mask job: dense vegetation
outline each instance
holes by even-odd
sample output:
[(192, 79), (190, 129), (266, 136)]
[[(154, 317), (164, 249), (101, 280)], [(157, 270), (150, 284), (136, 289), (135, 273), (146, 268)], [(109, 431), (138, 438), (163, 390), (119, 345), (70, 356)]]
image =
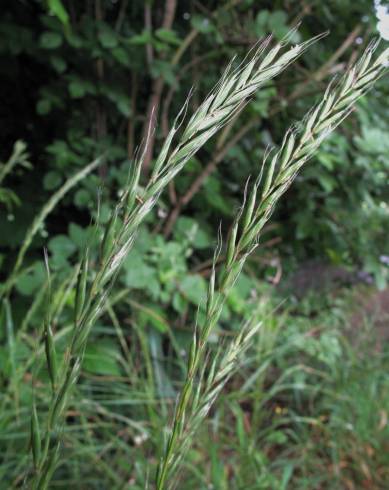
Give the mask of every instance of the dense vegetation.
[[(171, 453), (181, 466), (178, 489), (331, 489), (387, 488), (389, 484), (389, 394), (387, 334), (382, 314), (388, 273), (388, 184), (389, 157), (387, 76), (371, 87), (363, 76), (375, 73), (367, 46), (376, 33), (374, 4), (370, 1), (310, 2), (232, 0), (228, 2), (114, 1), (33, 0), (8, 3), (0, 20), (1, 94), (0, 240), (1, 310), (0, 380), (2, 387), (0, 425), (0, 488), (21, 488), (34, 473), (52, 475), (50, 488), (155, 488), (174, 488), (175, 469), (158, 459)], [(322, 142), (326, 121), (311, 108), (323, 109), (333, 93), (339, 101), (353, 102), (367, 88), (371, 89), (340, 127)], [(210, 103), (214, 113), (224, 111), (219, 122), (206, 121), (198, 142), (194, 114), (212, 93), (221, 96)], [(270, 73), (261, 64), (271, 48), (282, 41), (282, 52), (294, 54)], [(263, 53), (249, 49), (272, 32), (275, 38)], [(222, 84), (214, 87), (233, 57), (243, 61), (240, 74), (234, 61)], [(300, 166), (298, 156), (315, 154), (288, 188)], [(282, 147), (277, 159), (263, 158), (272, 146)], [(179, 149), (159, 158), (170, 138)], [(329, 29), (330, 35), (313, 43), (301, 44)], [(57, 403), (66, 383), (75, 385), (71, 391)], [(49, 420), (47, 455), (41, 444)], [(174, 403), (182, 392), (170, 435)], [(359, 59), (352, 77), (340, 79)], [(246, 76), (244, 70), (252, 60), (257, 68)], [(37, 477), (33, 485), (43, 489), (48, 483)], [(180, 423), (180, 407), (185, 407), (186, 425)], [(263, 159), (264, 179), (256, 181)], [(250, 91), (246, 106), (241, 87)], [(204, 386), (196, 402), (195, 386)], [(229, 86), (235, 72), (242, 77)], [(374, 59), (387, 47), (380, 45)], [(294, 53), (294, 44), (305, 48)]]

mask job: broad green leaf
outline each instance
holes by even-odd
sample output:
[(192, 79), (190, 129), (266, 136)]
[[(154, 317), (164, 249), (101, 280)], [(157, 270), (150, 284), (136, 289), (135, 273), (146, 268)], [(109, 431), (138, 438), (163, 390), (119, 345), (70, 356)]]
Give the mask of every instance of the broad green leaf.
[(78, 207), (82, 208), (87, 207), (92, 201), (92, 199), (90, 193), (85, 189), (80, 189), (75, 193), (74, 200), (74, 204)]
[(103, 47), (109, 49), (114, 48), (117, 46), (118, 42), (118, 36), (114, 30), (111, 27), (106, 24), (102, 24), (99, 29), (98, 36), (100, 42)]
[(269, 31), (274, 33), (276, 37), (280, 40), (286, 36), (290, 30), (287, 24), (287, 13), (281, 10), (277, 10), (272, 12), (269, 18), (268, 24), (269, 26)]
[(263, 89), (256, 93), (254, 101), (251, 104), (251, 108), (258, 113), (261, 117), (268, 117), (268, 110), (270, 103), (271, 99), (277, 94), (275, 87), (270, 87), (267, 89)]
[(335, 179), (331, 175), (322, 173), (318, 175), (317, 176), (318, 180), (323, 189), (328, 193), (331, 193), (333, 190), (337, 185), (337, 183)]
[(266, 437), (266, 441), (270, 443), (277, 444), (284, 444), (286, 443), (288, 439), (285, 433), (281, 431), (273, 431)]
[(113, 376), (121, 376), (121, 370), (119, 361), (120, 357), (120, 351), (118, 346), (113, 342), (106, 339), (99, 339), (98, 342), (88, 344), (85, 353), (83, 364), (83, 368), (90, 373), (98, 375)]
[(255, 34), (260, 37), (262, 37), (266, 35), (267, 31), (267, 24), (269, 17), (270, 14), (268, 10), (264, 9), (259, 12), (256, 17), (255, 22)]
[(108, 98), (115, 104), (117, 108), (124, 116), (129, 117), (131, 113), (131, 98), (126, 94), (122, 92), (110, 90), (107, 94)]
[(157, 277), (157, 273), (156, 269), (146, 264), (142, 258), (142, 254), (137, 252), (138, 251), (133, 250), (125, 261), (123, 266), (125, 271), (125, 276), (124, 281), (126, 286), (137, 289), (145, 289), (151, 288), (154, 290), (155, 286), (155, 282), (158, 282)]
[(57, 235), (49, 241), (48, 246), (49, 251), (56, 256), (61, 256), (59, 257), (68, 258), (76, 251), (76, 246), (73, 242), (68, 236), (64, 235)]
[(362, 135), (354, 138), (359, 148), (363, 151), (374, 154), (380, 154), (378, 153), (389, 154), (389, 135), (387, 131), (384, 131), (378, 128), (362, 126)]
[(57, 56), (53, 56), (50, 58), (50, 62), (51, 64), (58, 73), (62, 73), (66, 70), (67, 66), (67, 65), (66, 61), (62, 58)]
[(218, 210), (227, 215), (230, 215), (232, 211), (231, 204), (224, 195), (221, 191), (221, 184), (219, 179), (212, 175), (205, 181), (204, 186), (205, 196), (208, 203), (214, 208)]
[(74, 98), (82, 98), (86, 93), (85, 86), (81, 83), (77, 81), (72, 81), (69, 85), (68, 87), (70, 95)]
[(187, 308), (187, 302), (181, 294), (177, 293), (176, 293), (173, 295), (172, 304), (173, 307), (178, 313), (183, 314)]
[(161, 76), (168, 84), (172, 86), (176, 84), (176, 79), (173, 67), (171, 63), (165, 61), (159, 60), (155, 60), (151, 67), (151, 71), (153, 78), (157, 78)]
[(181, 41), (177, 35), (176, 31), (161, 28), (155, 31), (155, 34), (158, 38), (167, 43), (175, 45), (180, 45)]
[(81, 98), (88, 94), (96, 94), (96, 87), (91, 81), (84, 79), (78, 78), (74, 78), (76, 79), (71, 80), (68, 86), (68, 89), (71, 96), (75, 98)]
[(73, 243), (80, 249), (81, 249), (86, 245), (89, 234), (89, 230), (82, 227), (75, 223), (70, 223), (68, 229), (69, 232), (69, 236)]
[(193, 27), (197, 30), (202, 33), (208, 33), (213, 31), (214, 27), (209, 18), (196, 14), (191, 17), (191, 23)]
[(43, 260), (40, 262), (36, 262), (29, 268), (19, 276), (16, 282), (16, 288), (21, 295), (29, 296), (35, 292), (38, 288), (42, 286), (46, 279), (46, 273), (44, 265)]
[(128, 42), (133, 45), (144, 45), (152, 42), (152, 36), (150, 32), (146, 30), (144, 30), (141, 34), (135, 35), (130, 38)]
[(44, 177), (43, 181), (43, 185), (46, 190), (52, 190), (59, 187), (62, 181), (62, 177), (60, 173), (56, 171), (49, 171)]
[(179, 289), (185, 299), (198, 306), (203, 303), (206, 297), (207, 289), (206, 281), (202, 276), (198, 275), (187, 275), (181, 280), (179, 285)]
[(203, 249), (208, 248), (212, 246), (213, 242), (209, 235), (202, 229), (199, 226), (196, 220), (192, 218), (185, 216), (181, 216), (177, 221), (175, 228), (175, 235), (178, 240), (186, 239), (194, 248), (199, 249)]
[(51, 110), (51, 103), (49, 99), (42, 99), (38, 101), (36, 106), (36, 110), (39, 115), (44, 115), (48, 114)]
[(83, 38), (74, 32), (72, 31), (66, 33), (66, 37), (67, 41), (71, 47), (78, 49), (82, 47), (84, 43), (84, 42)]
[(130, 53), (120, 46), (116, 46), (111, 52), (112, 56), (122, 65), (128, 67), (130, 66)]
[(48, 5), (51, 12), (53, 14), (65, 25), (67, 25), (69, 21), (69, 16), (61, 0), (48, 0)]
[(42, 34), (40, 38), (40, 46), (45, 49), (55, 49), (62, 45), (62, 37), (59, 33), (51, 31), (47, 31)]
[(281, 10), (276, 10), (271, 13), (268, 19), (269, 27), (275, 31), (281, 27), (285, 27), (287, 20), (287, 13)]

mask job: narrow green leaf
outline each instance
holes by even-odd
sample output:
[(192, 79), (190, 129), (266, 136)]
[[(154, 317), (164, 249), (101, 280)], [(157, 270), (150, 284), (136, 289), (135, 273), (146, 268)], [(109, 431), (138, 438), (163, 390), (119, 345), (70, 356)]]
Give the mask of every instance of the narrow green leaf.
[(34, 399), (32, 405), (31, 422), (31, 426), (30, 430), (31, 434), (31, 446), (33, 458), (34, 467), (37, 468), (39, 464), (41, 455), (41, 440), (39, 422), (36, 407), (35, 401)]
[(55, 390), (57, 380), (57, 376), (58, 372), (57, 365), (56, 352), (55, 345), (51, 328), (49, 324), (46, 324), (45, 331), (45, 349), (48, 369), (53, 391)]
[(88, 275), (88, 250), (86, 250), (85, 255), (81, 263), (80, 269), (78, 277), (76, 290), (75, 309), (75, 322), (77, 323), (81, 315), (84, 306), (86, 294), (87, 281)]

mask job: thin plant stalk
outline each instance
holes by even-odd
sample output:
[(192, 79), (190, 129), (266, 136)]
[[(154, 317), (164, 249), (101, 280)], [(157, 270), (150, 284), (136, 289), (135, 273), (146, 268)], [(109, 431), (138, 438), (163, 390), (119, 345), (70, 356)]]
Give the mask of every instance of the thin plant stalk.
[(26, 144), (22, 141), (17, 141), (14, 145), (13, 151), (11, 156), (7, 162), (0, 165), (0, 186), (8, 174), (10, 174), (17, 165), (20, 165), (26, 168), (31, 168), (31, 164), (28, 160), (28, 154), (26, 151)]

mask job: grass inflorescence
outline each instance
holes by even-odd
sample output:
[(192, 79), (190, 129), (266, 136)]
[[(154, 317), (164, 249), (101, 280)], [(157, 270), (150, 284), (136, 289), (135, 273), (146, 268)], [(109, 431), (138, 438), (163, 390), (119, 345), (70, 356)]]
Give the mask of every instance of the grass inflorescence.
[[(44, 322), (43, 335), (47, 368), (51, 385), (51, 398), (45, 418), (33, 402), (31, 420), (31, 444), (33, 463), (30, 481), (32, 489), (46, 489), (60, 457), (64, 415), (69, 404), (72, 388), (79, 379), (83, 359), (90, 332), (105, 307), (120, 268), (133, 245), (140, 225), (155, 205), (161, 194), (190, 159), (213, 135), (230, 121), (245, 106), (260, 87), (280, 73), (321, 36), (285, 50), (286, 42), (281, 42), (269, 48), (270, 38), (251, 53), (246, 61), (236, 69), (229, 66), (218, 84), (196, 111), (183, 129), (187, 103), (178, 116), (157, 158), (149, 180), (141, 192), (139, 187), (144, 151), (134, 160), (126, 187), (105, 229), (96, 266), (87, 245), (75, 276), (75, 297), (71, 338), (61, 361), (57, 359), (52, 313), (49, 306)], [(236, 338), (215, 356), (207, 350), (208, 339), (218, 322), (227, 297), (239, 276), (248, 257), (256, 248), (264, 226), (270, 218), (275, 205), (291, 184), (298, 173), (326, 137), (347, 117), (357, 99), (364, 94), (385, 71), (388, 55), (387, 50), (374, 61), (372, 57), (376, 45), (371, 45), (358, 63), (339, 81), (330, 84), (321, 102), (313, 108), (302, 122), (288, 131), (279, 150), (267, 152), (259, 174), (252, 185), (247, 184), (242, 205), (238, 211), (226, 242), (226, 260), (220, 271), (217, 266), (222, 247), (221, 236), (215, 254), (207, 295), (205, 319), (195, 326), (187, 364), (187, 373), (176, 406), (171, 427), (156, 475), (156, 488), (160, 490), (174, 485), (176, 473), (197, 429), (206, 416), (221, 390), (234, 371), (240, 357), (247, 349), (260, 324), (257, 318), (249, 319)], [(55, 204), (56, 200), (43, 209), (37, 224), (32, 226), (23, 254), (38, 226)], [(51, 300), (49, 262), (47, 259), (48, 279), (48, 306)], [(93, 162), (76, 180), (83, 176), (99, 163)], [(175, 147), (173, 142), (180, 132), (180, 137)]]
[[(349, 114), (356, 100), (365, 93), (385, 71), (388, 55), (387, 51), (373, 62), (372, 55), (376, 47), (375, 43), (369, 47), (356, 65), (350, 69), (338, 83), (330, 83), (320, 103), (312, 109), (296, 128), (291, 128), (286, 134), (280, 149), (267, 154), (262, 164), (260, 173), (249, 191), (245, 193), (244, 201), (235, 218), (226, 245), (226, 260), (221, 272), (217, 274), (216, 266), (221, 249), (221, 242), (215, 255), (206, 301), (206, 317), (203, 323), (196, 326), (187, 366), (187, 376), (180, 394), (173, 420), (172, 429), (157, 474), (156, 483), (159, 490), (171, 485), (173, 472), (177, 467), (177, 462), (183, 455), (183, 448), (189, 446), (190, 438), (200, 421), (192, 416), (201, 404), (202, 408), (196, 418), (204, 418), (216, 397), (217, 390), (210, 396), (206, 389), (202, 394), (201, 387), (204, 377), (200, 374), (204, 368), (204, 360), (208, 338), (217, 324), (227, 297), (237, 280), (248, 257), (256, 248), (264, 226), (268, 221), (278, 201), (290, 186), (298, 173), (322, 142)], [(233, 363), (227, 362), (231, 354), (227, 351), (225, 361), (215, 373), (215, 365), (211, 366), (211, 384), (215, 378), (227, 379), (233, 368)], [(246, 341), (234, 346), (234, 359), (239, 358), (239, 350), (244, 350)], [(244, 334), (250, 338), (250, 330)], [(268, 159), (270, 164), (266, 165)]]
[[(74, 326), (71, 342), (65, 353), (62, 364), (55, 374), (55, 383), (52, 382), (52, 400), (50, 404), (46, 428), (42, 440), (42, 450), (34, 468), (33, 488), (45, 488), (56, 463), (61, 439), (60, 435), (63, 422), (63, 414), (67, 405), (71, 389), (79, 377), (82, 360), (90, 330), (103, 308), (121, 265), (131, 249), (140, 224), (155, 205), (161, 193), (194, 154), (249, 101), (251, 96), (263, 85), (281, 72), (321, 36), (286, 50), (286, 41), (278, 43), (265, 54), (264, 53), (270, 42), (270, 37), (257, 48), (249, 61), (234, 71), (229, 67), (216, 87), (190, 119), (175, 149), (171, 150), (173, 139), (180, 127), (186, 111), (186, 104), (175, 122), (158, 156), (149, 182), (146, 186), (142, 195), (138, 195), (138, 187), (145, 150), (134, 161), (127, 185), (119, 202), (113, 212), (104, 233), (100, 249), (99, 267), (94, 272), (94, 280), (90, 283), (88, 247), (85, 251), (78, 274), (74, 315)], [(45, 329), (45, 342), (52, 347), (46, 349), (48, 369), (53, 379), (52, 367), (54, 363), (54, 345), (48, 317)], [(34, 434), (32, 439), (38, 439)]]

